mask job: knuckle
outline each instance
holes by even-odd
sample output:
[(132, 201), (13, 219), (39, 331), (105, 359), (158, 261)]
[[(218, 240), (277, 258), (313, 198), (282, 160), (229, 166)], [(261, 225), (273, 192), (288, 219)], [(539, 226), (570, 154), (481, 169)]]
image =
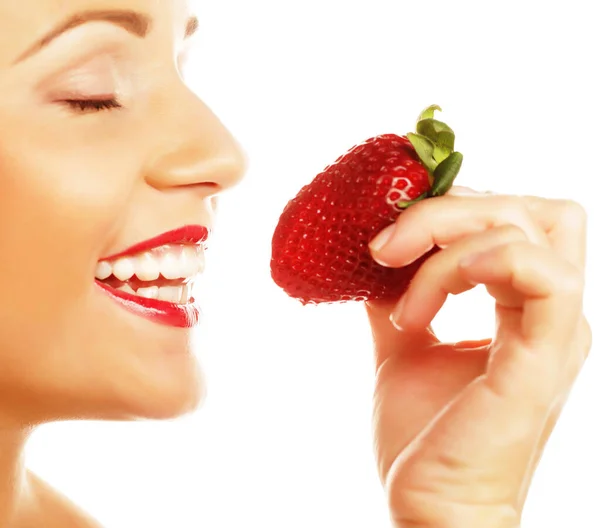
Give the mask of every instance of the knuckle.
[(566, 384), (567, 392), (566, 397), (570, 388), (577, 379), (583, 368), (590, 354), (592, 341), (592, 333), (590, 324), (583, 315), (579, 322), (577, 330), (571, 346), (571, 356), (566, 369)]
[(584, 358), (588, 358), (592, 348), (593, 339), (593, 335), (591, 326), (587, 318), (583, 317), (580, 326), (580, 338), (582, 345)]
[(564, 273), (561, 274), (557, 285), (559, 290), (563, 293), (569, 295), (574, 295), (582, 297), (585, 285), (585, 280), (583, 275), (574, 265), (568, 265), (565, 269)]
[(498, 198), (498, 203), (500, 214), (500, 220), (519, 225), (523, 225), (528, 222), (530, 222), (530, 218), (529, 211), (523, 198), (519, 196), (502, 196)]
[(540, 229), (537, 228), (525, 198), (520, 196), (502, 196), (497, 203), (498, 211), (495, 219), (491, 221), (491, 227), (497, 227), (508, 224), (520, 228), (521, 232), (517, 236), (524, 239), (530, 239), (537, 243), (543, 243), (541, 236)]
[(576, 229), (584, 227), (587, 223), (587, 219), (588, 217), (587, 212), (583, 205), (576, 201), (568, 199), (557, 200), (559, 222), (567, 226), (570, 226)]
[(527, 235), (523, 228), (516, 224), (512, 223), (508, 223), (498, 226), (496, 229), (500, 238), (510, 240), (527, 240)]
[(519, 241), (505, 244), (498, 249), (498, 257), (507, 265), (511, 267), (518, 267), (522, 259), (522, 248), (528, 244), (524, 241)]

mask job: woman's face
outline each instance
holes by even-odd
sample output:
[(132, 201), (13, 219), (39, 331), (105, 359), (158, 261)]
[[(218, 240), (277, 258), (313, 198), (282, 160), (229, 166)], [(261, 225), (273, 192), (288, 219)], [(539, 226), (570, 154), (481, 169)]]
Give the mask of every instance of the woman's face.
[[(244, 172), (244, 158), (232, 137), (205, 105), (185, 86), (180, 75), (180, 57), (195, 26), (188, 4), (183, 0), (21, 0), (0, 3), (0, 420), (31, 423), (62, 418), (128, 419), (173, 417), (196, 407), (203, 394), (202, 382), (191, 348), (191, 329), (182, 323), (180, 311), (192, 311), (185, 298), (151, 304), (149, 308), (128, 297), (120, 302), (107, 292), (124, 285), (114, 275), (130, 276), (132, 263), (136, 271), (129, 283), (134, 291), (146, 286), (145, 296), (160, 296), (151, 276), (159, 269), (162, 282), (167, 259), (189, 258), (175, 266), (171, 284), (179, 284), (178, 269), (187, 277), (201, 266), (202, 247), (183, 246), (175, 240), (168, 250), (134, 251), (136, 257), (118, 265), (112, 257), (143, 241), (184, 226), (199, 226), (211, 230), (216, 194), (238, 182)], [(95, 278), (113, 269), (108, 291)], [(136, 277), (144, 268), (146, 283)]]

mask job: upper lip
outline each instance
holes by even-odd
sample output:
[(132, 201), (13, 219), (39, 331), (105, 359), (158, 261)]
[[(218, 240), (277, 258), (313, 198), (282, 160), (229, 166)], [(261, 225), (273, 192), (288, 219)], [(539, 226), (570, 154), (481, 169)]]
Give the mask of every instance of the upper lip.
[(149, 239), (139, 242), (124, 250), (110, 256), (103, 258), (99, 260), (113, 260), (121, 257), (130, 256), (168, 244), (200, 244), (205, 242), (208, 238), (210, 234), (210, 228), (200, 225), (187, 225), (165, 232)]

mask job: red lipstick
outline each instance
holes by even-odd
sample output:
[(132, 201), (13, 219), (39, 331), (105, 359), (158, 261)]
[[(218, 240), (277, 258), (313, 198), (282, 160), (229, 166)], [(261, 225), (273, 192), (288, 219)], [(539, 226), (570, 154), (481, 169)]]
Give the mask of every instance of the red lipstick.
[(120, 257), (129, 256), (146, 251), (168, 244), (199, 244), (205, 242), (208, 238), (210, 234), (210, 230), (206, 227), (199, 225), (187, 225), (138, 243), (116, 254), (100, 259), (101, 260), (113, 260)]
[(97, 280), (96, 284), (117, 303), (130, 312), (155, 322), (169, 326), (181, 328), (191, 328), (197, 325), (200, 319), (200, 309), (193, 297), (189, 304), (179, 304), (133, 295), (113, 288)]
[[(200, 309), (195, 299), (191, 298), (189, 303), (181, 304), (143, 297), (118, 290), (103, 282), (96, 279), (95, 283), (105, 293), (122, 307), (130, 312), (155, 322), (169, 326), (181, 328), (191, 328), (198, 324), (200, 319)], [(208, 228), (203, 226), (189, 225), (165, 233), (134, 245), (127, 249), (102, 260), (112, 260), (122, 257), (131, 256), (167, 244), (201, 244), (207, 240), (210, 232)]]

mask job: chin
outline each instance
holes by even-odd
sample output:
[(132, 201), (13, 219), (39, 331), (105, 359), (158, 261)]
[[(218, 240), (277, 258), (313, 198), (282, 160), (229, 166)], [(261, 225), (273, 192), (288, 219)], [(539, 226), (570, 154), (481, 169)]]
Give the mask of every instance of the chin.
[[(98, 318), (94, 327), (92, 345), (87, 348), (85, 355), (87, 359), (86, 378), (95, 388), (96, 401), (84, 384), (78, 383), (77, 390), (83, 400), (87, 399), (97, 409), (101, 419), (132, 420), (150, 419), (155, 420), (173, 419), (192, 412), (200, 407), (206, 397), (205, 378), (195, 353), (194, 332), (187, 329), (172, 328), (146, 321), (135, 315), (107, 310), (107, 318)], [(116, 313), (119, 317), (113, 318)]]
[[(36, 399), (31, 407), (42, 413), (33, 420), (38, 423), (72, 420), (94, 420), (125, 421), (174, 419), (193, 412), (203, 404), (206, 396), (205, 378), (196, 356), (189, 350), (174, 347), (167, 350), (145, 346), (134, 349), (119, 347), (103, 349), (105, 362), (91, 362), (85, 376), (75, 377), (72, 369), (52, 377), (53, 383), (46, 383), (31, 395)], [(96, 348), (95, 353), (102, 352)]]
[(131, 417), (135, 419), (163, 420), (174, 419), (191, 413), (200, 408), (206, 398), (206, 387), (201, 370), (197, 368), (192, 378), (192, 373), (188, 373), (187, 379), (175, 379), (168, 383), (159, 384), (143, 390), (133, 403), (132, 413)]
[(138, 369), (135, 373), (128, 376), (124, 376), (116, 391), (117, 397), (103, 414), (109, 419), (111, 415), (118, 415), (120, 420), (163, 420), (174, 419), (190, 413), (198, 409), (204, 401), (206, 396), (206, 386), (203, 373), (195, 357), (190, 354), (183, 354), (178, 357), (172, 358), (157, 364), (146, 364), (144, 369)]

